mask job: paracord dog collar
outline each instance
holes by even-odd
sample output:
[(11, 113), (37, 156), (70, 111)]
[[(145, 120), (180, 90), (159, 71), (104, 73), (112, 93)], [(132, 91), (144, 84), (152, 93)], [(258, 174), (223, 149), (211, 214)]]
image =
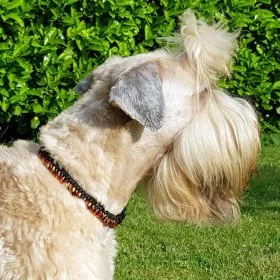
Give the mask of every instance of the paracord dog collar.
[(101, 204), (94, 198), (83, 190), (83, 189), (71, 176), (42, 146), (39, 150), (39, 157), (47, 169), (57, 178), (59, 182), (65, 185), (70, 193), (74, 196), (83, 200), (86, 206), (92, 214), (93, 214), (104, 224), (111, 228), (114, 228), (122, 222), (125, 217), (126, 208), (123, 209), (122, 212), (117, 215), (115, 215), (105, 210), (104, 206)]

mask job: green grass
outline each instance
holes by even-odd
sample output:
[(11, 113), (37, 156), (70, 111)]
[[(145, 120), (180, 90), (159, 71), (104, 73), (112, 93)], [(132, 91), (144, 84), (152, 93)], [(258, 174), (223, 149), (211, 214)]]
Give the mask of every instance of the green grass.
[(136, 192), (128, 206), (128, 215), (124, 222), (118, 229), (117, 233), (119, 246), (116, 264), (116, 280), (123, 280), (129, 279), (154, 280), (197, 279), (201, 280), (214, 279), (224, 280), (236, 279), (240, 280), (251, 279), (268, 279), (275, 280), (280, 279), (280, 156), (280, 146), (268, 146), (263, 148), (258, 174), (252, 181), (248, 190), (243, 199), (241, 208), (242, 214), (240, 222), (236, 226), (202, 227), (171, 223), (163, 223), (156, 220), (150, 212), (146, 203), (140, 193)]

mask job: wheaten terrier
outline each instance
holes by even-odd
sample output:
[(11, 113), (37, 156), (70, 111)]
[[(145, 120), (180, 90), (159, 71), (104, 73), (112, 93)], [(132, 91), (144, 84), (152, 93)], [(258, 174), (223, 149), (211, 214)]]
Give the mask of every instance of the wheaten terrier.
[(124, 218), (124, 209), (139, 180), (145, 177), (147, 197), (158, 219), (193, 222), (230, 221), (238, 217), (239, 209), (236, 199), (246, 186), (248, 179), (255, 168), (259, 147), (259, 133), (257, 117), (253, 108), (247, 101), (232, 97), (215, 87), (220, 74), (227, 74), (234, 48), (236, 35), (225, 32), (218, 25), (210, 26), (201, 21), (197, 21), (191, 12), (187, 10), (181, 18), (181, 31), (171, 40), (175, 47), (171, 51), (161, 50), (125, 58), (112, 57), (94, 71), (75, 88), (82, 96), (74, 105), (41, 128), (40, 143), (17, 141), (10, 147), (2, 146), (0, 152), (0, 280), (32, 279), (87, 280), (94, 279), (113, 279), (116, 245), (114, 229)]

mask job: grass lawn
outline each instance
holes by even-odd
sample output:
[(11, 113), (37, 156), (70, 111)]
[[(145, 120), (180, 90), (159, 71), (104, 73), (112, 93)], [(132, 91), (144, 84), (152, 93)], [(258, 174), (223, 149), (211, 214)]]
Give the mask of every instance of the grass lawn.
[(214, 279), (224, 280), (235, 279), (263, 279), (280, 280), (280, 146), (268, 146), (263, 148), (259, 168), (259, 173), (252, 181), (249, 188), (242, 201), (242, 216), (240, 222), (236, 226), (218, 227), (201, 227), (170, 223), (159, 223), (150, 212), (140, 193), (136, 192), (129, 204), (127, 217), (117, 231), (119, 247), (119, 252), (116, 262), (116, 279), (120, 280), (141, 279), (154, 280), (197, 279), (201, 280)]

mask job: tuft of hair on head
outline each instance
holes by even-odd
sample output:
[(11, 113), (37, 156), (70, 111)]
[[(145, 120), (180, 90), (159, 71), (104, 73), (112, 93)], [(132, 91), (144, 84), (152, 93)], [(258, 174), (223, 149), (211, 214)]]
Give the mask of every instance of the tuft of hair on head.
[(206, 88), (210, 88), (218, 79), (221, 75), (225, 75), (229, 76), (229, 70), (236, 45), (236, 39), (239, 33), (240, 32), (230, 33), (225, 31), (220, 23), (215, 24), (211, 26), (201, 20), (197, 20), (194, 14), (191, 10), (186, 10), (180, 18), (181, 22), (180, 34), (175, 37), (175, 41), (180, 45), (180, 50), (186, 57), (188, 63), (195, 73), (198, 84), (203, 84)]
[(200, 97), (201, 108), (193, 117), (189, 123), (177, 136), (169, 150), (158, 160), (153, 169), (153, 174), (147, 184), (145, 190), (149, 201), (158, 219), (181, 221), (196, 222), (233, 221), (239, 216), (238, 198), (246, 186), (248, 181), (255, 169), (260, 147), (258, 122), (256, 114), (252, 106), (245, 100), (229, 96), (221, 91), (213, 90), (210, 98), (206, 91)]

